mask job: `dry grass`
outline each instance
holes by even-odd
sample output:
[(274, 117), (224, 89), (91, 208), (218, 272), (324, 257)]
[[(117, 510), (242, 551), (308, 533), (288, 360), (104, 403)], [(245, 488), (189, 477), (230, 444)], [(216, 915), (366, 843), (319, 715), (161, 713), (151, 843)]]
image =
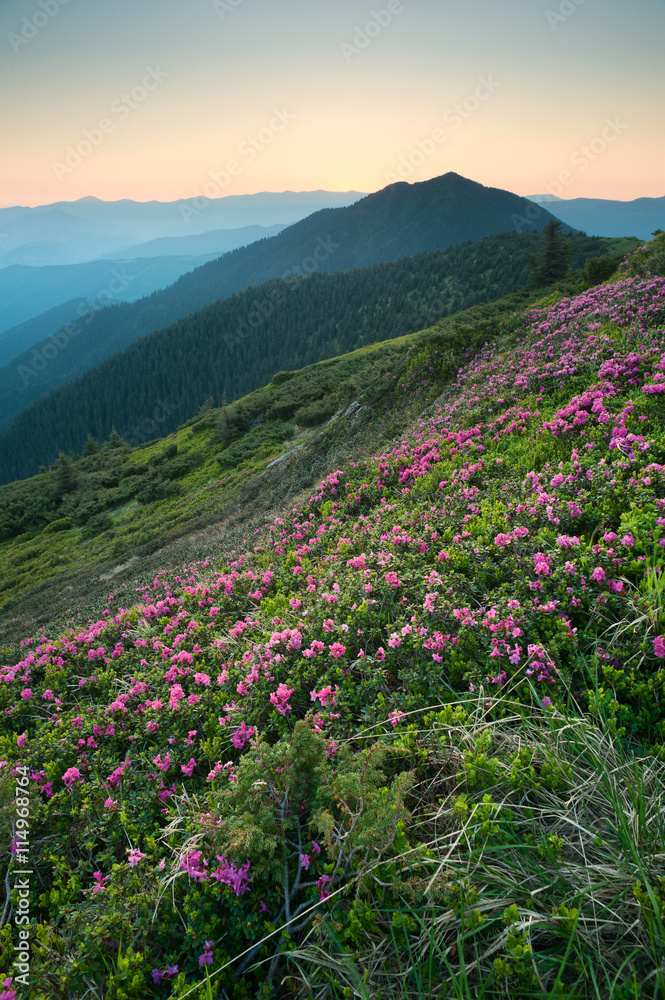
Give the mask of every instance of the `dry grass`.
[[(376, 931), (355, 956), (329, 932), (328, 939), (294, 950), (291, 959), (302, 997), (336, 998), (349, 995), (375, 1000), (435, 997), (498, 997), (665, 998), (665, 765), (651, 757), (636, 757), (608, 732), (586, 722), (540, 712), (491, 722), (482, 703), (461, 725), (438, 727), (418, 733), (419, 743), (428, 745), (428, 773), (418, 789), (421, 830), (431, 852), (424, 881), (421, 862), (412, 872), (411, 890), (421, 878), (421, 897), (397, 887), (399, 920), (409, 929), (405, 939), (396, 934), (393, 913), (384, 913)], [(478, 765), (479, 745), (485, 746), (486, 770)], [(475, 781), (468, 782), (474, 760)], [(465, 808), (460, 806), (460, 794), (466, 794)]]

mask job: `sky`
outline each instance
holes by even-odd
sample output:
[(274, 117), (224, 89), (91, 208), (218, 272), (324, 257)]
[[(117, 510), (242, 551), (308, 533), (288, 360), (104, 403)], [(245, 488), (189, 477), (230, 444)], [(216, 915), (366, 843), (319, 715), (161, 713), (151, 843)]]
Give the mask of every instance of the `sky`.
[(565, 198), (589, 197), (627, 200), (665, 195), (664, 64), (665, 0), (385, 0), (4, 0), (0, 0), (0, 134), (4, 137), (0, 179), (0, 205), (39, 205), (85, 197), (163, 201), (282, 190), (375, 191), (396, 180), (423, 181), (452, 170), (473, 180), (523, 195), (549, 193)]

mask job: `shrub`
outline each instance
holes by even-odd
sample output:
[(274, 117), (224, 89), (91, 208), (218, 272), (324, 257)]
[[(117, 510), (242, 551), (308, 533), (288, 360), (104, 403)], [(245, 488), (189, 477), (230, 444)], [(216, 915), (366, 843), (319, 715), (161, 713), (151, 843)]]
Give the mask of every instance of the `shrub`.
[(307, 407), (302, 407), (295, 412), (294, 417), (294, 422), (299, 425), (305, 427), (311, 427), (319, 425), (330, 418), (338, 410), (338, 398), (336, 394), (328, 394), (322, 398), (311, 403)]
[(104, 513), (93, 516), (85, 525), (83, 531), (83, 537), (90, 538), (101, 534), (113, 528), (113, 521), (109, 514)]
[(54, 521), (53, 521), (42, 530), (42, 535), (48, 536), (59, 532), (71, 529), (73, 525), (71, 517), (63, 517)]

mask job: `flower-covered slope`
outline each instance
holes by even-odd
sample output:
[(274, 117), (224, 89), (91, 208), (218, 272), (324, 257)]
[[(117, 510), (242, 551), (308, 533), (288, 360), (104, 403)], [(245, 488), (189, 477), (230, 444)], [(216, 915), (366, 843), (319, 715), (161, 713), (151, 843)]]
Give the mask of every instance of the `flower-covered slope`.
[[(388, 782), (372, 754), (373, 739), (405, 729), (426, 709), (463, 698), (483, 699), (489, 711), (504, 693), (541, 711), (585, 712), (607, 721), (619, 733), (661, 753), (665, 732), (665, 619), (662, 568), (665, 533), (665, 279), (648, 275), (628, 277), (531, 311), (461, 367), (454, 383), (436, 387), (437, 351), (414, 358), (397, 391), (406, 400), (425, 386), (432, 400), (419, 420), (381, 454), (329, 473), (306, 504), (269, 524), (227, 565), (205, 562), (158, 575), (130, 609), (110, 605), (100, 620), (59, 636), (26, 638), (14, 662), (1, 667), (3, 775), (27, 768), (33, 805), (30, 862), (36, 873), (34, 911), (42, 992), (82, 988), (83, 975), (103, 978), (110, 954), (128, 968), (124, 996), (162, 996), (196, 982), (202, 971), (246, 950), (245, 971), (259, 938), (301, 913), (303, 923), (349, 880), (367, 843), (360, 808), (344, 842), (340, 802), (363, 802), (382, 859), (403, 848), (404, 787)], [(241, 818), (257, 787), (264, 796), (260, 822)], [(297, 809), (293, 812), (295, 774), (308, 768)], [(373, 738), (356, 745), (351, 738), (361, 730)], [(397, 820), (385, 821), (386, 802)]]

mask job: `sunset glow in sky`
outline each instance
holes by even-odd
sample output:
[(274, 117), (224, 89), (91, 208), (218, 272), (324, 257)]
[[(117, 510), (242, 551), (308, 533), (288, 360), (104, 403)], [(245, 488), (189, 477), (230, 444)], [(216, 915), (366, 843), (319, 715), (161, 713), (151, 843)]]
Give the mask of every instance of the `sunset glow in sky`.
[(211, 196), (285, 190), (377, 190), (396, 178), (420, 182), (451, 170), (482, 183), (526, 195), (550, 191), (565, 198), (590, 197), (625, 199), (665, 195), (664, 82), (665, 1), (661, 0), (454, 0), (213, 0), (0, 0), (2, 175), (0, 205), (36, 205), (94, 195), (102, 199), (171, 200), (192, 198), (207, 185)]

